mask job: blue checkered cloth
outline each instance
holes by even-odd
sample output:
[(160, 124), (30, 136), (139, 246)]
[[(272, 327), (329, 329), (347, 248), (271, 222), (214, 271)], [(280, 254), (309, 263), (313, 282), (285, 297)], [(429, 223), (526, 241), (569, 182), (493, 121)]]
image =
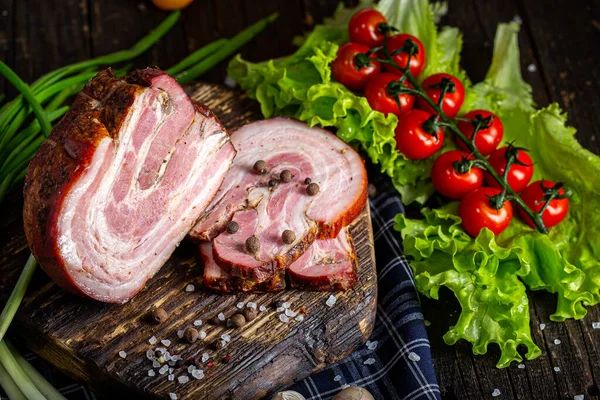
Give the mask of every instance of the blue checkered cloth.
[(331, 366), (288, 388), (301, 393), (308, 399), (330, 399), (346, 385), (364, 387), (377, 399), (387, 400), (396, 399), (414, 400), (419, 399), (440, 399), (441, 395), (434, 371), (428, 339), (411, 269), (407, 260), (402, 253), (399, 233), (394, 230), (394, 217), (400, 212), (404, 213), (404, 207), (398, 195), (387, 178), (378, 173), (369, 171), (370, 183), (376, 187), (377, 193), (370, 201), (378, 279), (378, 297), (377, 314), (374, 331), (369, 341), (343, 361)]
[[(370, 182), (378, 189), (375, 197), (370, 199), (379, 285), (377, 315), (374, 331), (369, 341), (343, 361), (331, 366), (288, 388), (300, 392), (308, 399), (330, 399), (346, 385), (365, 387), (377, 400), (407, 399), (441, 399), (440, 393), (433, 367), (428, 339), (411, 269), (402, 251), (398, 232), (394, 231), (394, 216), (405, 211), (400, 199), (387, 178), (370, 171)], [(31, 352), (24, 355), (68, 400), (96, 400), (94, 393), (85, 386), (66, 377)], [(8, 399), (0, 388), (0, 400)]]

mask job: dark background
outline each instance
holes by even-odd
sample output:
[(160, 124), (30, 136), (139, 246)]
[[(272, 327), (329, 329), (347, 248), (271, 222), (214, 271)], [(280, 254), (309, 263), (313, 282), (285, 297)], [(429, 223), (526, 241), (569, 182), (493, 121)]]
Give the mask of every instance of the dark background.
[[(533, 87), (534, 98), (540, 107), (556, 101), (569, 115), (569, 123), (578, 129), (577, 137), (584, 147), (599, 155), (600, 100), (597, 93), (599, 86), (600, 0), (450, 0), (448, 14), (441, 23), (459, 27), (464, 32), (463, 65), (474, 82), (482, 80), (490, 63), (496, 23), (510, 21), (517, 15), (523, 22), (520, 37), (522, 71), (524, 77)], [(531, 294), (532, 336), (544, 353), (539, 359), (525, 363), (525, 369), (519, 369), (516, 364), (502, 370), (494, 368), (500, 352), (493, 345), (486, 356), (472, 356), (470, 345), (463, 343), (448, 348), (440, 337), (457, 317), (457, 303), (446, 292), (440, 303), (423, 299), (425, 317), (432, 322), (429, 331), (435, 365), (443, 395), (450, 399), (490, 398), (495, 388), (501, 389), (501, 399), (520, 398), (572, 399), (574, 395), (584, 394), (586, 399), (600, 397), (600, 330), (591, 328), (592, 322), (600, 320), (600, 307), (595, 306), (583, 320), (552, 323), (548, 318), (555, 308), (555, 298), (547, 293)], [(147, 0), (0, 0), (0, 57), (26, 81), (31, 82), (44, 73), (64, 65), (129, 47), (161, 21), (167, 13), (158, 10)], [(275, 11), (280, 13), (279, 20), (241, 50), (245, 58), (255, 61), (286, 55), (293, 51), (292, 37), (307, 31), (333, 13), (338, 0), (197, 0), (184, 12), (183, 17), (161, 42), (136, 60), (136, 67), (153, 66), (170, 67), (190, 52), (220, 37), (230, 37), (251, 23)], [(205, 81), (222, 83), (225, 76), (226, 61), (201, 78)], [(10, 96), (16, 92), (4, 81), (0, 81), (0, 90)], [(77, 390), (82, 399), (89, 393)], [(552, 344), (555, 338), (562, 340), (560, 345)], [(539, 329), (540, 322), (547, 325), (543, 331)]]

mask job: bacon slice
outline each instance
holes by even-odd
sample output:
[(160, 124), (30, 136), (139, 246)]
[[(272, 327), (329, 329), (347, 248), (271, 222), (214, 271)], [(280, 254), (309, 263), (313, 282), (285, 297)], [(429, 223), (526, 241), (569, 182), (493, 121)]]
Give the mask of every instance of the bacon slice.
[(24, 224), (30, 248), (43, 269), (61, 286), (73, 292), (106, 302), (125, 302), (137, 293), (167, 260), (217, 192), (235, 154), (227, 133), (217, 118), (205, 106), (193, 103), (173, 78), (156, 69), (144, 69), (133, 73), (123, 79), (117, 79), (110, 70), (103, 71), (86, 85), (65, 117), (58, 123), (31, 162), (25, 184)]
[[(230, 275), (259, 283), (271, 280), (303, 254), (316, 239), (335, 238), (343, 227), (353, 221), (363, 208), (367, 197), (367, 176), (362, 159), (352, 148), (334, 135), (324, 129), (312, 128), (298, 121), (284, 118), (277, 118), (252, 123), (237, 130), (231, 136), (237, 155), (219, 191), (190, 234), (196, 240), (213, 240), (213, 253), (216, 263)], [(260, 250), (250, 255), (245, 246), (246, 238), (254, 235), (260, 240)], [(307, 195), (306, 177), (320, 186), (320, 192), (314, 196)], [(263, 176), (252, 169), (257, 160), (264, 160), (269, 169)], [(293, 230), (297, 239), (291, 244), (282, 243), (283, 230)], [(294, 176), (291, 182), (285, 183), (279, 180), (280, 172), (286, 169), (290, 170)], [(223, 231), (230, 220), (237, 222), (240, 228), (234, 235)], [(270, 180), (277, 181), (275, 186), (268, 185)]]

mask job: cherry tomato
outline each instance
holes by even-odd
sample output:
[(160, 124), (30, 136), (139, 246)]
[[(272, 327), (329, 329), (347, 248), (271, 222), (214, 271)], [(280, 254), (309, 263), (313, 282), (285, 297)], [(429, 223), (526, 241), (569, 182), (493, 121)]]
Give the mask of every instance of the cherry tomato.
[[(444, 96), (442, 104), (442, 111), (450, 118), (456, 117), (463, 103), (465, 95), (464, 87), (460, 80), (449, 74), (440, 73), (429, 76), (425, 79), (422, 85), (427, 95), (434, 103), (439, 104), (439, 100), (442, 92), (441, 85), (442, 85), (449, 80), (454, 83), (453, 90), (448, 90)], [(417, 101), (420, 108), (431, 113), (436, 113), (433, 109), (423, 98), (419, 97)]]
[(444, 132), (443, 128), (434, 126), (430, 119), (433, 115), (421, 110), (413, 109), (402, 114), (395, 129), (395, 136), (398, 150), (404, 154), (407, 158), (414, 160), (424, 159), (432, 155), (442, 147), (444, 138)]
[[(489, 156), (488, 161), (497, 173), (501, 176), (503, 175), (507, 164), (506, 154), (508, 149), (517, 156), (510, 168), (507, 176), (507, 180), (510, 187), (517, 193), (521, 192), (527, 186), (533, 175), (534, 169), (532, 160), (525, 150), (507, 146), (496, 150)], [(486, 182), (492, 187), (501, 188), (501, 186), (488, 171), (485, 177)]]
[[(388, 38), (386, 47), (390, 55), (395, 51), (404, 47), (407, 40), (410, 39), (416, 46), (416, 53), (410, 57), (410, 65), (409, 70), (412, 76), (416, 77), (421, 74), (425, 66), (426, 59), (425, 50), (420, 40), (409, 34), (398, 34)], [(406, 68), (409, 57), (408, 53), (404, 52), (401, 52), (391, 57), (401, 68)], [(388, 64), (387, 63), (384, 67), (386, 71), (402, 74), (402, 71)]]
[(408, 80), (402, 80), (400, 76), (390, 73), (380, 73), (371, 78), (365, 87), (364, 94), (372, 108), (385, 114), (386, 116), (391, 113), (397, 116), (413, 108), (415, 101), (415, 96), (407, 93), (400, 93), (403, 87), (413, 88)]
[(480, 230), (486, 227), (492, 231), (496, 236), (508, 227), (512, 219), (513, 211), (510, 201), (505, 201), (499, 209), (496, 209), (492, 206), (490, 198), (501, 193), (501, 189), (486, 187), (480, 187), (467, 194), (462, 200), (459, 207), (459, 216), (461, 217), (463, 229), (470, 235), (475, 237), (479, 234)]
[[(482, 155), (486, 156), (490, 154), (497, 148), (503, 137), (503, 125), (500, 119), (492, 112), (484, 110), (473, 110), (462, 116), (470, 121), (461, 120), (458, 124), (458, 128), (468, 139), (472, 138), (473, 132), (478, 121), (482, 127), (476, 134), (475, 142), (475, 146)], [(458, 147), (464, 151), (471, 152), (461, 139), (457, 138)]]
[[(369, 79), (380, 71), (380, 63), (370, 60), (368, 65), (360, 65), (360, 54), (367, 53), (370, 49), (366, 46), (354, 43), (347, 43), (339, 48), (337, 55), (331, 66), (333, 75), (335, 79), (347, 87), (352, 90), (359, 90), (363, 89)], [(376, 54), (372, 54), (369, 58), (376, 58)]]
[(180, 10), (188, 6), (193, 0), (152, 0), (153, 4), (160, 9), (169, 11), (172, 10)]
[(371, 48), (380, 46), (383, 44), (385, 35), (385, 29), (381, 29), (387, 26), (387, 20), (381, 13), (376, 10), (367, 8), (359, 11), (353, 15), (348, 25), (350, 40), (352, 42), (362, 44)]
[[(521, 194), (521, 198), (530, 209), (536, 213), (540, 211), (545, 203), (548, 195), (554, 191), (558, 196), (563, 196), (565, 192), (560, 185), (556, 186), (556, 183), (546, 180), (532, 182)], [(547, 228), (554, 226), (561, 222), (567, 215), (569, 204), (568, 198), (555, 198), (551, 200), (542, 215), (542, 220)], [(519, 207), (519, 213), (524, 222), (535, 229), (535, 225), (531, 218)]]
[[(452, 199), (461, 199), (468, 193), (480, 187), (483, 182), (484, 173), (482, 169), (472, 166), (468, 168), (468, 160), (473, 160), (475, 157), (459, 150), (453, 150), (442, 154), (437, 158), (433, 165), (431, 175), (432, 182), (436, 190), (442, 195)], [(461, 168), (465, 169), (464, 173)], [(464, 165), (459, 165), (464, 162)]]

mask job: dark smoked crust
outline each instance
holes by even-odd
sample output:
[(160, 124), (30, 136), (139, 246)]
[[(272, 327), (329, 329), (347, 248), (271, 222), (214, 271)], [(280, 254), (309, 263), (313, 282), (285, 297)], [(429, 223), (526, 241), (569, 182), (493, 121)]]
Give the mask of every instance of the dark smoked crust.
[(358, 269), (358, 260), (355, 251), (354, 243), (350, 234), (348, 232), (347, 236), (351, 247), (351, 254), (349, 254), (350, 261), (353, 267), (351, 272), (347, 274), (328, 276), (324, 275), (319, 277), (313, 277), (309, 278), (299, 275), (288, 269), (287, 271), (291, 287), (304, 290), (327, 291), (344, 291), (352, 288), (358, 280), (357, 267)]

